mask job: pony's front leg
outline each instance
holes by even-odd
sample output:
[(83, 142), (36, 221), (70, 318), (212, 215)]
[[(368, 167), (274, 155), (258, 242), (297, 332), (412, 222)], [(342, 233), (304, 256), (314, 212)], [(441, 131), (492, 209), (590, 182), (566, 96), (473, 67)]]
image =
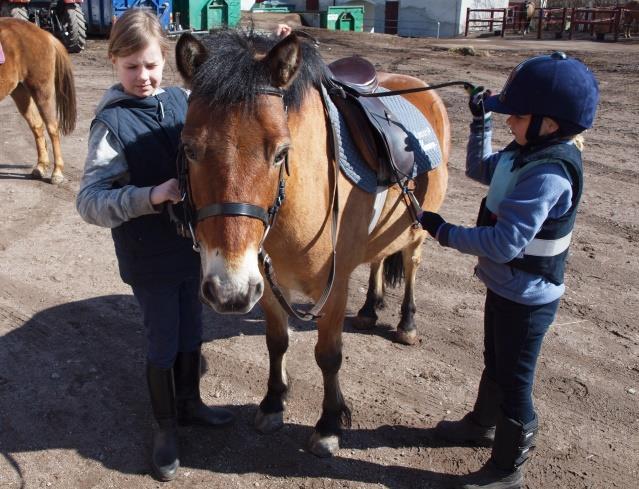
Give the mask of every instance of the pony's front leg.
[(255, 428), (262, 433), (272, 433), (283, 426), (283, 418), (288, 390), (288, 381), (286, 369), (286, 359), (285, 355), (289, 344), (288, 315), (281, 307), (273, 295), (271, 289), (267, 286), (260, 304), (265, 313), (266, 319), (266, 341), (269, 354), (269, 374), (267, 394), (261, 402), (255, 417)]
[(342, 427), (351, 427), (351, 412), (342, 395), (338, 376), (342, 361), (342, 328), (345, 311), (347, 295), (347, 287), (336, 287), (335, 285), (329, 301), (323, 312), (324, 316), (318, 320), (318, 339), (315, 349), (315, 359), (323, 374), (324, 394), (321, 416), (309, 441), (309, 450), (314, 454), (320, 457), (328, 457), (334, 454), (339, 448), (339, 441), (342, 431)]
[(353, 326), (357, 329), (362, 330), (367, 330), (374, 327), (378, 318), (376, 311), (384, 308), (384, 292), (383, 269), (383, 260), (375, 263), (370, 263), (370, 272), (367, 293), (365, 303), (358, 312), (356, 317), (353, 322)]
[(405, 284), (404, 295), (401, 308), (401, 318), (396, 331), (395, 340), (400, 343), (408, 345), (414, 345), (417, 341), (417, 331), (414, 317), (416, 311), (416, 307), (414, 299), (414, 289), (416, 276), (421, 260), (422, 243), (424, 238), (422, 237), (415, 240), (402, 250), (402, 257), (405, 276)]

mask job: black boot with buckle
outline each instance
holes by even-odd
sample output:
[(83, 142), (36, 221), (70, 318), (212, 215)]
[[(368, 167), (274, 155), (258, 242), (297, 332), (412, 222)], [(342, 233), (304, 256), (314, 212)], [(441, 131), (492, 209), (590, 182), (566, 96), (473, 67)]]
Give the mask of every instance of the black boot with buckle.
[(160, 369), (147, 363), (147, 379), (153, 413), (158, 426), (153, 432), (153, 446), (151, 460), (151, 465), (154, 475), (161, 481), (169, 481), (175, 479), (179, 467), (178, 450), (177, 421), (175, 390), (173, 374), (173, 369)]
[(502, 413), (497, 422), (495, 433), (494, 443), (490, 460), (477, 472), (464, 477), (459, 487), (463, 489), (521, 489), (523, 482), (522, 466), (529, 457), (534, 447), (535, 436), (538, 428), (538, 422), (537, 417), (524, 425), (515, 420), (507, 417)]
[(436, 436), (441, 439), (457, 445), (492, 446), (495, 435), (495, 426), (499, 411), (499, 406), (501, 399), (500, 390), (496, 382), (488, 378), (484, 370), (479, 386), (477, 398), (473, 410), (465, 415), (462, 419), (455, 421), (444, 420), (439, 422), (435, 429)]
[(178, 422), (181, 426), (190, 425), (197, 425), (213, 427), (219, 427), (231, 423), (234, 419), (234, 413), (224, 408), (206, 406), (201, 399), (200, 392), (201, 362), (201, 351), (199, 347), (195, 352), (178, 352), (174, 366), (174, 372), (176, 389)]

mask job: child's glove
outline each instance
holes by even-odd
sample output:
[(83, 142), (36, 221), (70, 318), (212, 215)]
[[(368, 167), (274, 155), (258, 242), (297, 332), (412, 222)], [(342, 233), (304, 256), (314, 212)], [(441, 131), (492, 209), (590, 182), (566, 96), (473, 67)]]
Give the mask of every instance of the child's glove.
[(439, 214), (432, 212), (426, 211), (421, 212), (417, 217), (423, 229), (427, 231), (435, 239), (440, 226), (446, 222)]
[(484, 106), (484, 102), (486, 98), (490, 97), (493, 93), (489, 90), (485, 90), (474, 94), (471, 94), (469, 98), (469, 108), (474, 118), (483, 118), (486, 114), (490, 114), (490, 112), (485, 112)]

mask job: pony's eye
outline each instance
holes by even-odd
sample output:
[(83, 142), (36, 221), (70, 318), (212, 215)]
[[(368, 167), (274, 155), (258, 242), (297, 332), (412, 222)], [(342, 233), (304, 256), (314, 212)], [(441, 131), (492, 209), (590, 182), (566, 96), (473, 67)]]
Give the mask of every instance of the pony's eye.
[(274, 166), (279, 166), (283, 163), (285, 162), (288, 152), (288, 148), (283, 148), (277, 153), (274, 159)]
[(197, 154), (195, 150), (191, 147), (190, 146), (185, 144), (184, 147), (184, 152), (187, 158), (191, 160), (195, 160), (197, 156)]

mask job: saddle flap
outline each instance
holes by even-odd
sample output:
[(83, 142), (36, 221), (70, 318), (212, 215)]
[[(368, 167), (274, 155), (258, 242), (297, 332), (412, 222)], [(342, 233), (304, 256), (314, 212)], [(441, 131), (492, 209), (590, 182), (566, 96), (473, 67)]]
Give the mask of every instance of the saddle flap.
[(389, 109), (377, 98), (356, 97), (348, 93), (345, 98), (335, 95), (330, 98), (343, 116), (354, 143), (366, 163), (378, 176), (379, 185), (387, 185), (397, 181), (396, 174), (401, 178), (411, 175), (415, 161), (413, 152), (408, 146), (407, 141), (408, 135), (406, 131)]

